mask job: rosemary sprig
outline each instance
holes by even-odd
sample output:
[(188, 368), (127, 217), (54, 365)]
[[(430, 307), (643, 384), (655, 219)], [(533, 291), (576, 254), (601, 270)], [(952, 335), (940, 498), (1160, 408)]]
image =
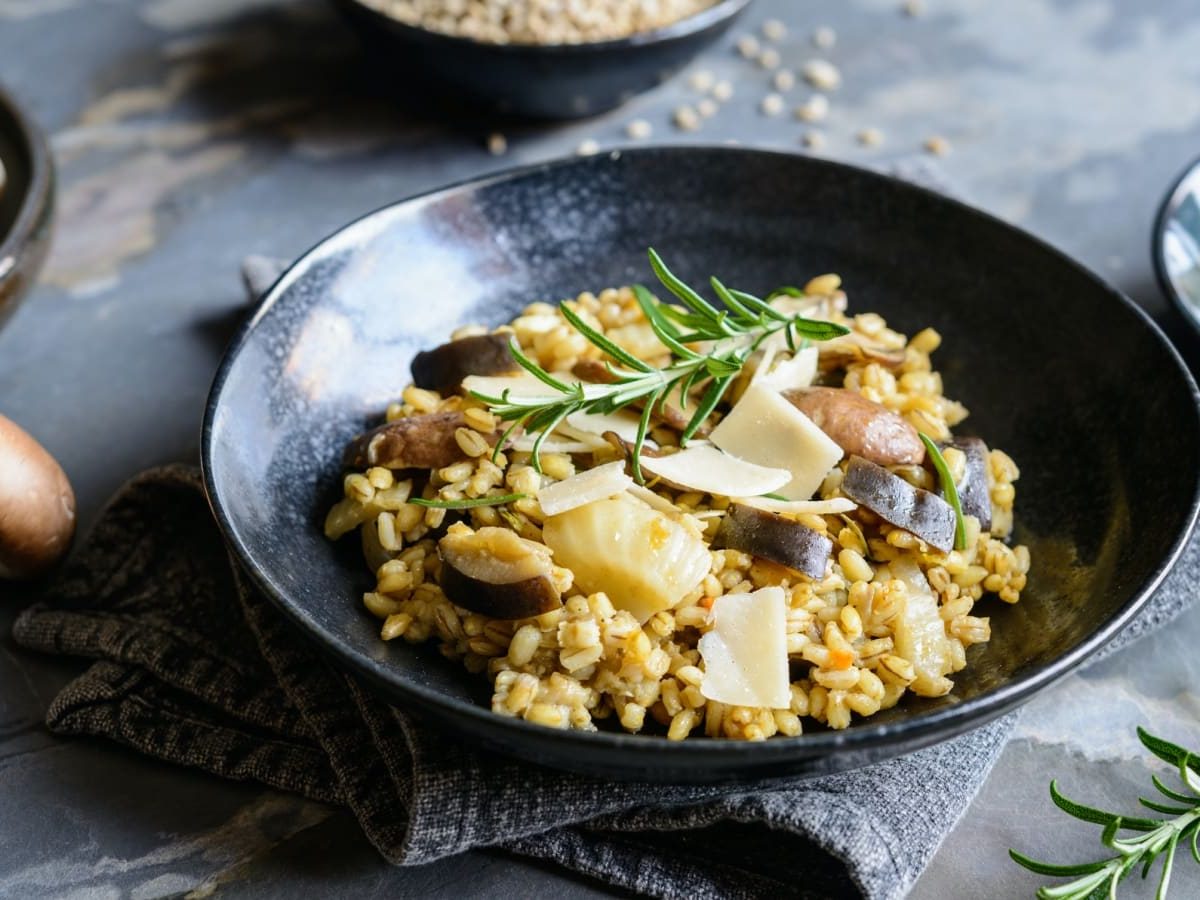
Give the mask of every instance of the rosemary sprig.
[(956, 550), (966, 550), (966, 539), (965, 522), (956, 484), (947, 464), (937, 445), (925, 433), (919, 433), (920, 438), (924, 444), (939, 478), (947, 501), (954, 511), (956, 520), (954, 545)]
[(454, 510), (503, 505), (527, 498), (528, 494), (518, 493), (503, 495), (489, 496), (456, 500), (447, 500), (416, 498), (411, 498), (407, 502), (421, 507)]
[[(550, 388), (545, 395), (513, 397), (507, 389), (499, 396), (470, 392), (502, 420), (511, 423), (495, 447), (498, 454), (518, 427), (536, 435), (531, 454), (533, 466), (539, 471), (542, 441), (568, 416), (578, 412), (610, 413), (640, 401), (642, 412), (630, 459), (634, 476), (641, 483), (640, 456), (654, 410), (661, 407), (673, 393), (677, 393), (681, 407), (687, 409), (690, 388), (709, 380), (680, 436), (680, 446), (685, 446), (717, 406), (752, 353), (771, 335), (782, 332), (793, 351), (799, 341), (827, 340), (849, 332), (844, 326), (783, 313), (755, 295), (730, 289), (713, 277), (710, 284), (725, 308), (718, 308), (673, 274), (653, 248), (648, 251), (651, 269), (665, 288), (680, 304), (661, 303), (640, 283), (632, 289), (651, 329), (673, 357), (669, 365), (658, 369), (631, 354), (589, 325), (568, 303), (561, 306), (564, 317), (585, 338), (615, 361), (607, 364), (613, 382), (605, 384), (564, 383), (511, 345), (515, 362)], [(707, 350), (693, 349), (694, 344), (707, 344)]]
[[(1050, 786), (1051, 797), (1056, 806), (1078, 819), (1103, 826), (1101, 842), (1115, 852), (1114, 856), (1092, 862), (1073, 865), (1058, 865), (1039, 862), (1010, 849), (1010, 856), (1015, 862), (1036, 873), (1051, 876), (1077, 876), (1073, 881), (1039, 889), (1037, 896), (1043, 900), (1088, 900), (1104, 896), (1115, 898), (1118, 884), (1140, 863), (1142, 878), (1146, 878), (1154, 861), (1161, 856), (1163, 863), (1156, 898), (1166, 899), (1177, 846), (1184, 841), (1195, 861), (1200, 862), (1200, 755), (1154, 736), (1139, 727), (1136, 731), (1141, 742), (1151, 753), (1175, 767), (1185, 790), (1181, 791), (1169, 787), (1156, 775), (1151, 777), (1154, 787), (1173, 804), (1139, 798), (1144, 807), (1173, 817), (1164, 819), (1123, 816), (1079, 804), (1063, 796), (1053, 780)], [(1124, 830), (1140, 832), (1137, 836), (1118, 838), (1118, 833)]]

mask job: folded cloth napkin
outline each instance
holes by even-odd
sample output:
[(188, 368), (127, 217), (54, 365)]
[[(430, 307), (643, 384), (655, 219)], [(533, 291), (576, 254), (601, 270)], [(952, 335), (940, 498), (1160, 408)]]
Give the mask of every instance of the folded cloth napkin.
[[(16, 622), (13, 636), (24, 647), (98, 660), (51, 703), (46, 722), (55, 733), (101, 735), (158, 758), (348, 806), (371, 842), (389, 862), (408, 866), (488, 845), (552, 861), (615, 885), (654, 896), (688, 898), (763, 896), (902, 898), (989, 773), (1015, 723), (1013, 714), (928, 749), (854, 771), (780, 784), (703, 787), (623, 783), (568, 774), (477, 752), (408, 711), (392, 707), (324, 660), (237, 569), (209, 512), (196, 470), (178, 465), (142, 473), (120, 490), (69, 564)], [(1200, 545), (1196, 540), (1136, 621), (1106, 650), (1124, 644), (1171, 619), (1189, 604), (1200, 569)], [(256, 292), (274, 269), (259, 259), (246, 267), (247, 282)]]

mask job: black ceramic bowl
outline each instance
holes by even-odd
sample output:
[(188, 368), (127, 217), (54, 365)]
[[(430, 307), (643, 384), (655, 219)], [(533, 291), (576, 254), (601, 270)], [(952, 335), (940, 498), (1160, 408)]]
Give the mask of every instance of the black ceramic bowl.
[(0, 328), (15, 310), (20, 299), (33, 282), (45, 256), (49, 241), (53, 194), (53, 169), (51, 156), (39, 130), (4, 91), (0, 90), (0, 182)]
[(397, 92), (415, 94), (437, 91), (460, 97), (484, 109), (501, 114), (548, 119), (567, 119), (597, 114), (613, 108), (670, 77), (726, 30), (751, 0), (718, 0), (713, 7), (665, 27), (611, 41), (562, 45), (490, 44), (406, 25), (357, 0), (336, 0), (337, 6), (359, 34), (371, 55), (396, 79)]
[[(303, 632), (397, 703), (420, 707), (476, 742), (547, 764), (626, 777), (699, 781), (845, 769), (940, 741), (1007, 711), (1076, 666), (1128, 623), (1176, 557), (1196, 515), (1200, 465), (1200, 434), (1195, 385), (1170, 344), (1135, 305), (1068, 258), (1018, 230), (942, 196), (871, 172), (799, 156), (726, 148), (657, 148), (562, 161), (455, 186), (390, 206), (347, 226), (301, 258), (276, 284), (227, 352), (212, 389), (201, 443), (206, 484), (217, 518), (247, 570)], [(558, 731), (491, 714), (486, 681), (443, 659), (435, 649), (379, 640), (379, 623), (361, 608), (361, 592), (372, 584), (354, 539), (335, 546), (321, 536), (322, 516), (339, 491), (341, 450), (348, 439), (374, 422), (407, 381), (409, 359), (465, 322), (503, 323), (527, 303), (650, 278), (644, 250), (651, 243), (693, 284), (712, 274), (754, 292), (830, 270), (842, 273), (855, 310), (877, 310), (903, 332), (934, 325), (945, 337), (936, 359), (950, 393), (972, 409), (968, 428), (1010, 452), (1021, 466), (1016, 538), (1032, 547), (1033, 569), (1021, 603), (984, 602), (994, 638), (972, 649), (951, 695), (935, 700), (915, 700), (841, 730), (750, 744), (694, 739), (672, 745), (660, 736)]]

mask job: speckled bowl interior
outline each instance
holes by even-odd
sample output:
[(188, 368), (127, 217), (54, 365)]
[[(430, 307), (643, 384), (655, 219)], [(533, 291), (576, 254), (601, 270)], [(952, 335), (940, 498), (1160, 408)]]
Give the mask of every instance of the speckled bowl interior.
[[(856, 766), (941, 740), (1008, 710), (1088, 657), (1131, 618), (1177, 554), (1197, 512), (1200, 444), (1195, 385), (1169, 344), (1139, 309), (1077, 264), (1020, 231), (928, 191), (863, 170), (797, 156), (728, 148), (659, 148), (569, 160), (464, 184), (390, 206), (349, 225), (300, 259), (272, 290), (231, 347), (214, 384), (204, 428), (203, 455), (208, 490), (218, 519), (248, 571), (289, 617), (343, 665), (363, 675), (381, 692), (480, 743), (538, 762), (625, 777), (701, 781), (827, 771)], [(383, 642), (359, 598), (370, 582), (355, 540), (330, 545), (319, 526), (340, 479), (340, 449), (355, 434), (376, 421), (407, 381), (409, 359), (465, 322), (503, 323), (528, 303), (651, 278), (643, 254), (653, 244), (682, 276), (699, 282), (711, 274), (756, 293), (825, 271), (841, 272), (854, 311), (878, 311), (908, 334), (931, 324), (945, 337), (935, 359), (949, 392), (973, 411), (964, 426), (1018, 460), (1017, 539), (1030, 545), (1034, 564), (1022, 601), (1014, 606), (987, 599), (979, 613), (992, 617), (992, 642), (974, 647), (951, 695), (935, 700), (912, 700), (840, 732), (822, 731), (752, 745), (697, 739), (674, 745), (656, 736), (555, 731), (489, 713), (487, 684), (426, 647)]]

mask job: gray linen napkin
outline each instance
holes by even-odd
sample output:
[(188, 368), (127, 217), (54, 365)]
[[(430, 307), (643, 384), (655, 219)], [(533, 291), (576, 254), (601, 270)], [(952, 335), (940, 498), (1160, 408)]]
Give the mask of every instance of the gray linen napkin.
[[(154, 756), (235, 779), (250, 780), (351, 808), (368, 838), (391, 863), (415, 865), (476, 847), (491, 846), (548, 860), (624, 888), (659, 897), (850, 896), (891, 900), (904, 896), (990, 771), (1015, 723), (1011, 715), (927, 750), (846, 773), (767, 786), (705, 787), (618, 783), (563, 773), (480, 753), (439, 732), (412, 712), (391, 707), (325, 661), (244, 578), (227, 554), (194, 469), (178, 466), (143, 472), (117, 493), (72, 561), (15, 624), (14, 638), (25, 647), (98, 660), (51, 703), (46, 722), (55, 733), (101, 735)], [(1200, 569), (1200, 543), (1196, 540), (1135, 623), (1115, 640), (1106, 652), (1166, 623), (1189, 604)], [(259, 257), (246, 265), (247, 286), (257, 296), (278, 269)]]

